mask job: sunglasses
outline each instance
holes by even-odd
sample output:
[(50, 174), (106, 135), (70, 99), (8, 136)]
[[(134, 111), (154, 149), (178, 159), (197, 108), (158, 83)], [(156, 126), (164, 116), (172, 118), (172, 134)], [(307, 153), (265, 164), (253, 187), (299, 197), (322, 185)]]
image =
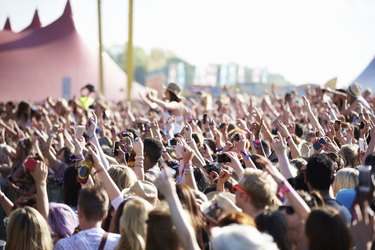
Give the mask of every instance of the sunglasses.
[(242, 187), (237, 184), (237, 185), (232, 186), (232, 190), (233, 192), (237, 192), (241, 194), (242, 195), (240, 196), (245, 195), (246, 199), (245, 198), (246, 202), (250, 197)]
[(292, 206), (288, 206), (282, 205), (283, 206), (279, 206), (278, 210), (280, 211), (284, 211), (284, 209), (287, 215), (293, 215), (295, 212), (294, 208)]

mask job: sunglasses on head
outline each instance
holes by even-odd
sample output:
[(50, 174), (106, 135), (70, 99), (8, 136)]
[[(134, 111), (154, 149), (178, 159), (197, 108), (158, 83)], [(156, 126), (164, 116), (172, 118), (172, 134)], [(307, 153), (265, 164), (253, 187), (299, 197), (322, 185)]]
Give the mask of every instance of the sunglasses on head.
[(250, 196), (249, 196), (243, 188), (237, 184), (237, 185), (232, 186), (232, 191), (236, 193), (237, 192), (242, 195), (245, 195), (246, 199), (247, 200), (248, 200)]
[(284, 211), (285, 209), (286, 214), (291, 215), (293, 215), (295, 212), (294, 208), (291, 206), (281, 205), (283, 206), (279, 206), (278, 210), (280, 211)]

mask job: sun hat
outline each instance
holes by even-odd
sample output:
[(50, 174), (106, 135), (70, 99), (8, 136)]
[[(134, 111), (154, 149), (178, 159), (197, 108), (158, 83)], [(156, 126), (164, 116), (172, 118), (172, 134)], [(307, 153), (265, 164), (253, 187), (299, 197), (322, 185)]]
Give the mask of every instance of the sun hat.
[(349, 86), (347, 91), (349, 95), (353, 96), (354, 97), (360, 96), (362, 93), (362, 89), (361, 85), (357, 82), (355, 82), (353, 83)]

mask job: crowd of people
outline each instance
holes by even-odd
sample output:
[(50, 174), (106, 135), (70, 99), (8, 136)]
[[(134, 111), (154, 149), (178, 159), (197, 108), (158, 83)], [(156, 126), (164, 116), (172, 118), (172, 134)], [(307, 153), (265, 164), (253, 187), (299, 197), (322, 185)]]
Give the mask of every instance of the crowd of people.
[(370, 90), (362, 90), (359, 83), (353, 83), (347, 89), (307, 88), (303, 94), (291, 91), (281, 96), (273, 88), (271, 93), (260, 96), (230, 91), (224, 87), (219, 97), (201, 91), (190, 97), (183, 97), (179, 85), (170, 82), (161, 97), (151, 90), (141, 100), (130, 103), (107, 101), (97, 96), (92, 85), (84, 87), (80, 97), (69, 100), (48, 98), (42, 102), (30, 103), (24, 101), (0, 103), (0, 202), (3, 217), (2, 236), (6, 243), (5, 249), (75, 249), (126, 249), (143, 250), (206, 249), (223, 250), (232, 249), (329, 250), (370, 249), (374, 246), (374, 225), (375, 117), (374, 113), (375, 97)]

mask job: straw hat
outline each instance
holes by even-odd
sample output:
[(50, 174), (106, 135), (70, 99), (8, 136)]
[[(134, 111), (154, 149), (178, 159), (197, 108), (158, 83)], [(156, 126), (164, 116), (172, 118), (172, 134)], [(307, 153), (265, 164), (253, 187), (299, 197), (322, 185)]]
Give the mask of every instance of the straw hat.
[(154, 184), (148, 181), (139, 180), (131, 188), (127, 188), (123, 190), (122, 191), (123, 194), (133, 194), (142, 198), (148, 201), (153, 205), (156, 205), (156, 203), (158, 199), (158, 193), (157, 189)]
[(166, 88), (163, 88), (167, 91), (169, 91), (176, 95), (179, 99), (182, 99), (182, 96), (180, 95), (182, 90), (181, 89), (177, 84), (172, 82), (171, 84), (170, 82)]
[(207, 197), (208, 196), (214, 195), (211, 197), (213, 198), (208, 201), (203, 203), (200, 207), (202, 212), (212, 220), (216, 221), (222, 214), (229, 212), (241, 212), (242, 210), (235, 205), (235, 195), (227, 192), (220, 192), (216, 193), (216, 192), (209, 195), (207, 193)]
[(347, 91), (348, 93), (349, 94), (354, 97), (360, 96), (362, 94), (362, 90), (361, 85), (357, 82), (355, 82), (349, 86)]

